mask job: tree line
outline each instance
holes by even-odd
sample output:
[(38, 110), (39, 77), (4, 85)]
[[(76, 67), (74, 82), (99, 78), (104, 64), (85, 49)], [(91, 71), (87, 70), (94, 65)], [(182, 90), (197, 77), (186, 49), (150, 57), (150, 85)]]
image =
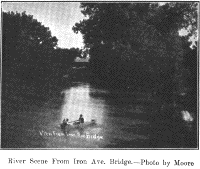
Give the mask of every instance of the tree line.
[(7, 12), (3, 12), (2, 17), (3, 24), (2, 29), (3, 34), (2, 37), (2, 73), (3, 87), (7, 86), (11, 86), (12, 80), (19, 81), (19, 84), (36, 84), (36, 86), (42, 86), (49, 81), (55, 82), (65, 74), (73, 61), (76, 57), (81, 55), (81, 50), (77, 48), (65, 49), (59, 48), (57, 43), (58, 39), (54, 36), (52, 36), (50, 29), (46, 27), (40, 22), (34, 19), (32, 15), (27, 15), (26, 12), (21, 13)]
[[(90, 57), (90, 70), (93, 74), (92, 80), (102, 85), (113, 88), (128, 88), (134, 90), (147, 89), (154, 90), (161, 93), (184, 92), (186, 87), (192, 88), (196, 85), (197, 57), (197, 44), (190, 48), (191, 44), (188, 40), (192, 37), (197, 37), (197, 3), (193, 2), (185, 3), (176, 3), (172, 2), (163, 4), (153, 3), (81, 3), (82, 12), (87, 18), (74, 25), (73, 29), (75, 33), (82, 33), (86, 50), (87, 50)], [(179, 31), (184, 28), (189, 32), (186, 36), (180, 36)]]

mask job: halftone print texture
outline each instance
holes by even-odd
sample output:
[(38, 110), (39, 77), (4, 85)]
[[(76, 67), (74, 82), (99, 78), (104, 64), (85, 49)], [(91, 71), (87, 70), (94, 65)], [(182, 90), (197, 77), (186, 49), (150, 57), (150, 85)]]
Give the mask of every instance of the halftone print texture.
[(198, 149), (199, 123), (198, 108), (198, 66), (197, 37), (198, 31), (197, 26), (198, 2), (182, 2), (149, 3), (138, 2), (112, 3), (46, 2), (3, 2), (2, 8), (2, 106), (1, 147), (7, 149), (71, 149), (84, 148), (93, 149)]

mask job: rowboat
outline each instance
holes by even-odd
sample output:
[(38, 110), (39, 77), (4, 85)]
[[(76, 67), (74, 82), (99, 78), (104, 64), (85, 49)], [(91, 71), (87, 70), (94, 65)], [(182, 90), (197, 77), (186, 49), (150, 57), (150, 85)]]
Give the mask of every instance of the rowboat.
[[(66, 125), (65, 126), (62, 122), (60, 125), (61, 129), (81, 129), (86, 128), (91, 126), (95, 126), (96, 125), (96, 121), (94, 120), (89, 121), (91, 122), (87, 122), (81, 123), (77, 121), (70, 122)], [(73, 124), (70, 124), (71, 123)]]

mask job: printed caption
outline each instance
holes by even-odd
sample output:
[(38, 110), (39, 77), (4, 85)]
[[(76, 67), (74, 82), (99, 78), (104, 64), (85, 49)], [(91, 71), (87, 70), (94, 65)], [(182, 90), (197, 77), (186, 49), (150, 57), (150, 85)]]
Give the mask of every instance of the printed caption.
[(42, 165), (50, 164), (55, 165), (66, 165), (70, 164), (79, 165), (85, 165), (89, 164), (94, 165), (113, 165), (111, 166), (117, 165), (121, 165), (125, 166), (132, 165), (151, 166), (164, 166), (168, 167), (175, 166), (186, 166), (191, 167), (195, 166), (195, 163), (191, 161), (183, 161), (176, 159), (177, 160), (168, 161), (163, 159), (162, 161), (152, 160), (145, 159), (141, 159), (137, 161), (122, 159), (109, 159), (105, 160), (99, 159), (94, 159), (94, 158), (90, 160), (80, 159), (75, 158), (69, 159), (64, 159), (52, 158), (47, 160), (47, 159), (42, 160), (38, 159), (31, 158), (27, 160), (27, 159), (8, 158), (8, 164), (12, 165), (13, 164), (20, 164), (25, 165), (23, 164)]

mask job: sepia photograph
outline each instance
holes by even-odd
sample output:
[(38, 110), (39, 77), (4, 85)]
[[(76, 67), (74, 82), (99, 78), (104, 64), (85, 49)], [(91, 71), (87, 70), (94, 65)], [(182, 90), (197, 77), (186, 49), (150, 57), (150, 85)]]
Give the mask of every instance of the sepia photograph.
[(199, 2), (175, 2), (142, 2), (138, 1), (120, 2), (1, 2), (2, 53), (1, 90), (1, 149), (68, 149), (93, 150), (135, 149), (144, 150), (169, 149), (188, 149), (195, 150), (199, 149), (199, 102), (198, 73), (199, 61), (198, 57), (199, 49), (198, 29), (199, 13)]

